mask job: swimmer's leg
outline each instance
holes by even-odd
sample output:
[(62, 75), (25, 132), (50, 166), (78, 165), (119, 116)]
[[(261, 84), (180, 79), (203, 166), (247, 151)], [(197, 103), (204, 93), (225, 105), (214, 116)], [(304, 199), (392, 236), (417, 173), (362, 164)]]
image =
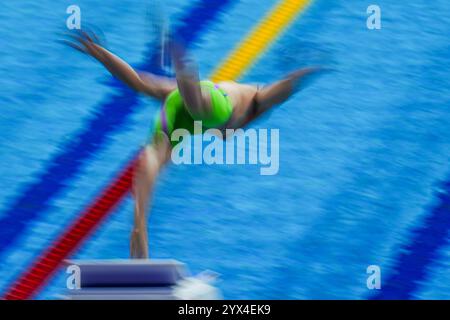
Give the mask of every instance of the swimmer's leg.
[(255, 95), (253, 104), (248, 111), (248, 115), (244, 125), (255, 119), (275, 105), (281, 104), (302, 87), (305, 77), (306, 77), (323, 69), (315, 67), (306, 68), (298, 70), (288, 75), (283, 79), (259, 89)]
[(163, 166), (168, 161), (170, 154), (170, 144), (167, 139), (145, 147), (138, 160), (133, 181), (133, 195), (135, 199), (134, 216), (134, 224), (131, 235), (130, 244), (130, 254), (131, 258), (149, 259), (149, 255), (147, 221), (147, 212), (149, 205), (151, 194), (156, 179)]

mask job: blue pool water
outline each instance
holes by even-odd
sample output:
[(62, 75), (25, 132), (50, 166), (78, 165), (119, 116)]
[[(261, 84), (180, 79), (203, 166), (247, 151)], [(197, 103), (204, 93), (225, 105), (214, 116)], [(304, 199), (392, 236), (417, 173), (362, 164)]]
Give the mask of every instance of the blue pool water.
[[(325, 299), (410, 298), (450, 299), (450, 208), (450, 109), (450, 12), (446, 0), (427, 1), (413, 0), (405, 4), (377, 1), (382, 10), (382, 30), (366, 29), (366, 1), (316, 0), (240, 79), (252, 83), (271, 82), (297, 67), (321, 64), (335, 68), (335, 72), (324, 75), (277, 109), (254, 123), (253, 128), (280, 128), (280, 172), (273, 176), (261, 176), (255, 166), (171, 166), (164, 171), (157, 185), (150, 218), (151, 255), (156, 258), (174, 258), (187, 263), (194, 273), (210, 268), (221, 274), (220, 287), (227, 299)], [(0, 13), (0, 129), (0, 291), (4, 291), (128, 162), (145, 139), (159, 103), (118, 86), (100, 65), (55, 41), (65, 29), (66, 9), (72, 1), (25, 1), (5, 3)], [(166, 0), (163, 9), (174, 30), (179, 30), (190, 44), (203, 76), (207, 77), (219, 63), (277, 1), (271, 0), (186, 1)], [(157, 41), (151, 21), (154, 7), (145, 1), (110, 1), (78, 0), (83, 20), (103, 29), (109, 48), (134, 66), (156, 72)], [(127, 258), (133, 203), (127, 198), (76, 253), (77, 258)], [(366, 288), (366, 267), (379, 264), (382, 271), (382, 290), (375, 292)], [(64, 272), (60, 272), (37, 297), (43, 299), (54, 298), (65, 286)]]

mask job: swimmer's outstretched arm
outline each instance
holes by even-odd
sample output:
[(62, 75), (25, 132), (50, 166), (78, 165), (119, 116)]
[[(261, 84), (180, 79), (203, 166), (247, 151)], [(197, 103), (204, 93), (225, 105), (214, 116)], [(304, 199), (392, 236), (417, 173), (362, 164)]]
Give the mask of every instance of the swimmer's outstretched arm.
[(247, 111), (242, 119), (238, 119), (234, 125), (238, 127), (245, 126), (249, 123), (263, 114), (274, 106), (282, 104), (296, 92), (301, 89), (304, 85), (305, 78), (321, 72), (326, 71), (326, 69), (319, 67), (309, 67), (297, 70), (289, 74), (282, 79), (259, 89), (254, 97), (254, 103)]
[(75, 43), (67, 41), (70, 46), (80, 51), (93, 57), (105, 66), (108, 71), (114, 76), (121, 80), (131, 88), (135, 90), (159, 99), (163, 100), (170, 92), (176, 88), (176, 84), (174, 80), (167, 78), (143, 72), (137, 72), (128, 64), (123, 60), (95, 42), (98, 42), (97, 38), (94, 34), (90, 35), (85, 32), (81, 31), (79, 36), (71, 36)]
[(167, 78), (144, 72), (136, 72), (133, 68), (120, 58), (99, 45), (94, 44), (99, 53), (97, 60), (99, 60), (110, 72), (114, 76), (121, 80), (130, 87), (135, 90), (161, 100), (164, 100), (169, 93), (176, 88), (176, 82)]
[(172, 59), (175, 67), (177, 85), (184, 102), (191, 115), (201, 118), (212, 110), (211, 101), (208, 95), (208, 92), (202, 92), (199, 82), (200, 81), (198, 71), (195, 64), (187, 59), (184, 49), (180, 44), (173, 42), (171, 48)]

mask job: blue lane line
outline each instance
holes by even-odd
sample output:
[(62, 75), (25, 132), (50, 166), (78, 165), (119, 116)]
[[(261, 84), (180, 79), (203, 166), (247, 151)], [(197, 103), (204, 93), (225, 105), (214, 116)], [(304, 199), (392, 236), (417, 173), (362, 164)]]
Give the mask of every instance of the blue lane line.
[(398, 299), (414, 299), (413, 295), (416, 291), (421, 282), (425, 280), (427, 276), (427, 268), (432, 262), (436, 260), (440, 248), (448, 244), (448, 238), (450, 230), (450, 179), (444, 185), (438, 195), (438, 203), (436, 207), (432, 209), (431, 213), (425, 220), (423, 225), (414, 232), (411, 242), (403, 248), (402, 253), (398, 259), (397, 264), (392, 268), (391, 275), (387, 280), (383, 280), (381, 290), (374, 296), (370, 298), (375, 300)]
[[(118, 85), (117, 92), (104, 103), (96, 108), (96, 112), (86, 125), (85, 130), (60, 147), (61, 152), (48, 162), (47, 166), (31, 185), (29, 185), (19, 197), (15, 199), (0, 219), (0, 255), (22, 234), (28, 224), (39, 217), (42, 213), (50, 207), (50, 200), (70, 184), (70, 180), (76, 176), (86, 162), (106, 144), (108, 135), (118, 131), (132, 113), (138, 102), (138, 97), (134, 91)], [(198, 40), (203, 31), (231, 4), (234, 0), (200, 0), (183, 16), (177, 25), (174, 34), (183, 39), (185, 44), (189, 45)], [(152, 43), (148, 48), (149, 58), (138, 69), (160, 74), (164, 72), (158, 66), (160, 59), (159, 52)]]

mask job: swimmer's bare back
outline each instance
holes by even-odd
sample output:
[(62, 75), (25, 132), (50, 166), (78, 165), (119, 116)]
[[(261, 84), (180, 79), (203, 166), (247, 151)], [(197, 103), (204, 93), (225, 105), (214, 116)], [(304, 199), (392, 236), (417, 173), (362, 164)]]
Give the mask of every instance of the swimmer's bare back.
[(229, 96), (233, 105), (233, 113), (231, 118), (223, 129), (235, 129), (244, 127), (252, 121), (274, 106), (281, 104), (287, 100), (290, 96), (300, 89), (303, 78), (321, 70), (319, 67), (310, 67), (297, 70), (289, 74), (282, 79), (266, 86), (258, 86), (238, 83), (233, 81), (225, 81), (217, 83)]
[(240, 127), (240, 119), (243, 119), (254, 102), (255, 97), (258, 90), (258, 87), (254, 85), (242, 84), (238, 83), (234, 81), (221, 81), (223, 82), (218, 82), (218, 86), (226, 92), (231, 100), (233, 107), (233, 112), (230, 120), (227, 125), (227, 128), (236, 128)]

